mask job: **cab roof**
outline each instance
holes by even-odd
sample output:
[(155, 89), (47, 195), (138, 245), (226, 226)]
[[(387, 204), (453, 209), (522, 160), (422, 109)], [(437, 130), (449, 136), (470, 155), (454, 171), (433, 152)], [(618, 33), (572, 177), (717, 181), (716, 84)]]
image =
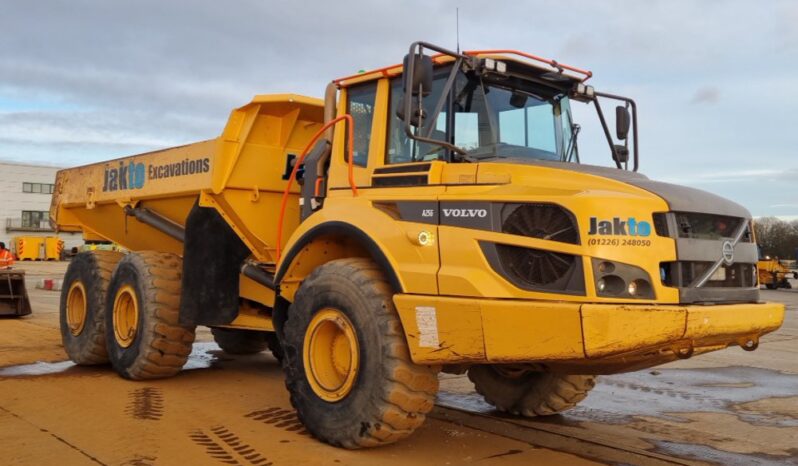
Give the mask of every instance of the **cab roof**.
[[(570, 82), (574, 84), (586, 81), (592, 77), (591, 71), (560, 63), (554, 60), (541, 57), (516, 50), (501, 49), (493, 50), (478, 50), (464, 51), (463, 54), (480, 58), (490, 58), (507, 62), (513, 62), (528, 69), (531, 73), (554, 82)], [(403, 72), (403, 64), (396, 64), (385, 67), (361, 72), (356, 74), (339, 78), (333, 81), (339, 88), (362, 82), (374, 80), (385, 77), (393, 77), (399, 75)], [(432, 55), (433, 63), (437, 65), (453, 62), (455, 58), (451, 56), (442, 54)]]

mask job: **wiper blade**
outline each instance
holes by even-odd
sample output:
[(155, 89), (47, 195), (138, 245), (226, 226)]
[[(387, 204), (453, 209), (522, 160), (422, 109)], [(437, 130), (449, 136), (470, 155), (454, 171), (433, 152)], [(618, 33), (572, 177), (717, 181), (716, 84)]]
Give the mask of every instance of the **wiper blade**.
[(495, 158), (507, 158), (507, 156), (498, 154), (495, 146), (489, 151), (485, 151), (485, 147), (477, 148), (465, 153), (460, 155), (461, 160), (463, 160), (474, 163), (485, 160)]
[(565, 113), (568, 117), (568, 123), (571, 127), (571, 139), (568, 143), (568, 148), (563, 155), (563, 161), (570, 162), (575, 152), (576, 155), (576, 163), (579, 163), (579, 151), (576, 147), (576, 140), (579, 136), (579, 131), (583, 128), (574, 122), (571, 116), (571, 110), (567, 109)]
[(465, 154), (461, 156), (461, 160), (463, 160), (474, 163), (477, 163), (484, 160), (495, 158), (506, 158), (500, 155), (492, 154), (483, 154), (477, 155)]

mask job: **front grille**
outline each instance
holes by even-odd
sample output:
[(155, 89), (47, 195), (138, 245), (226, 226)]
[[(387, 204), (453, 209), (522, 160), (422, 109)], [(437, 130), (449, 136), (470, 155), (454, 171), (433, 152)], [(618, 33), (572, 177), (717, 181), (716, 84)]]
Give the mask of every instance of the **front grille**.
[[(715, 240), (734, 237), (739, 228), (743, 222), (748, 222), (745, 218), (727, 216), (711, 214), (677, 212), (675, 215), (675, 221), (678, 237), (682, 238)], [(741, 241), (746, 242), (751, 242), (752, 238), (750, 224)]]
[(502, 233), (529, 237), (574, 244), (579, 244), (579, 235), (576, 220), (568, 210), (553, 204), (532, 203), (521, 205), (514, 209), (502, 223)]
[(667, 213), (653, 213), (653, 219), (656, 232), (658, 236), (666, 237), (670, 237), (667, 217)]
[(584, 295), (585, 290), (581, 256), (539, 249), (487, 242), (479, 242), (485, 256), (493, 270), (517, 287), (524, 290), (539, 291)]
[[(744, 263), (735, 263), (730, 265), (722, 264), (712, 277), (704, 286), (708, 288), (748, 288), (756, 286), (756, 264)], [(683, 288), (687, 287), (714, 264), (711, 262), (683, 261), (665, 262), (661, 264), (661, 276), (663, 284), (667, 286)]]
[(533, 287), (563, 289), (568, 279), (573, 272), (577, 256), (538, 249), (529, 248), (498, 244), (497, 249), (499, 257), (505, 269), (517, 281), (523, 282)]

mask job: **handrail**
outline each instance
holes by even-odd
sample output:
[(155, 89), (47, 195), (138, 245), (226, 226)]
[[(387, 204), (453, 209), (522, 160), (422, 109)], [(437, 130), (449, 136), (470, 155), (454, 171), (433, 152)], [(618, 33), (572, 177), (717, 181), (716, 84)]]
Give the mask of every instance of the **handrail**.
[(353, 196), (358, 196), (358, 191), (354, 181), (353, 168), (353, 146), (354, 142), (353, 119), (350, 114), (344, 114), (328, 122), (321, 127), (310, 140), (299, 157), (297, 158), (287, 182), (281, 201), (281, 205), (277, 225), (276, 254), (275, 263), (279, 262), (282, 244), (282, 230), (286, 206), (288, 197), (292, 183), (296, 176), (298, 169), (303, 162), (313, 145), (326, 130), (341, 121), (346, 120), (348, 124), (348, 177)]

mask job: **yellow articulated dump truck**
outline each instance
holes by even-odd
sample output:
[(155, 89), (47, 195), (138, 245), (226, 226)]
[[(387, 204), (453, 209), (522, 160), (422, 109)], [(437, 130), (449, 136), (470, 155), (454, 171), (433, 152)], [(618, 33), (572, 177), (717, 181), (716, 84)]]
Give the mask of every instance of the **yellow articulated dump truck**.
[(758, 276), (760, 285), (764, 285), (768, 289), (772, 289), (784, 288), (789, 289), (793, 286), (789, 283), (789, 278), (798, 279), (798, 272), (793, 272), (780, 261), (778, 257), (771, 258), (770, 256), (765, 256), (760, 258), (757, 264), (758, 270)]
[[(459, 53), (416, 41), (403, 63), (331, 81), (322, 100), (296, 95), (261, 95), (233, 112), (221, 135), (213, 140), (59, 171), (50, 216), (60, 230), (82, 231), (87, 240), (115, 242), (130, 252), (94, 251), (77, 254), (66, 273), (61, 300), (61, 330), (68, 355), (79, 364), (109, 363), (123, 378), (146, 379), (175, 375), (187, 361), (197, 325), (210, 326), (221, 349), (233, 353), (259, 352), (269, 347), (281, 361), (291, 401), (309, 432), (326, 443), (351, 448), (385, 445), (406, 437), (422, 424), (437, 395), (439, 371), (467, 373), (479, 393), (499, 410), (523, 416), (549, 415), (567, 410), (584, 399), (598, 375), (639, 369), (731, 346), (755, 349), (761, 336), (781, 326), (784, 305), (759, 301), (757, 253), (747, 209), (703, 191), (657, 182), (638, 174), (637, 108), (631, 99), (598, 91), (586, 84), (591, 72), (518, 51), (490, 50)], [(608, 168), (579, 163), (578, 129), (592, 121), (606, 139)], [(576, 123), (570, 106), (593, 106), (596, 118)], [(617, 106), (605, 113), (602, 102)]]

